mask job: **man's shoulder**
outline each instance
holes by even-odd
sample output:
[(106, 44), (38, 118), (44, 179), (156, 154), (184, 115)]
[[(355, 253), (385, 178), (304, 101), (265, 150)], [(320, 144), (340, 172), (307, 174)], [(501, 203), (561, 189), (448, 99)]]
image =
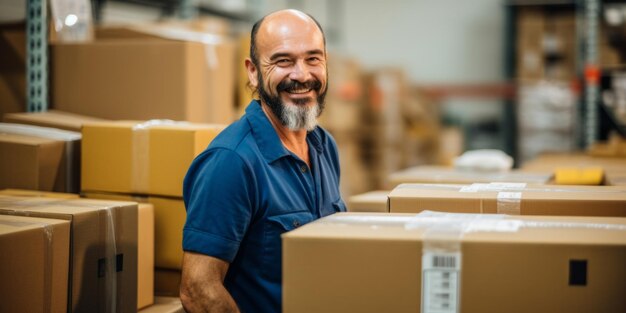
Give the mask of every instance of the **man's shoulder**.
[(241, 149), (242, 145), (246, 145), (248, 140), (251, 135), (251, 129), (249, 124), (244, 116), (227, 127), (211, 142), (207, 149), (208, 150), (219, 150), (223, 149), (227, 150), (236, 151)]

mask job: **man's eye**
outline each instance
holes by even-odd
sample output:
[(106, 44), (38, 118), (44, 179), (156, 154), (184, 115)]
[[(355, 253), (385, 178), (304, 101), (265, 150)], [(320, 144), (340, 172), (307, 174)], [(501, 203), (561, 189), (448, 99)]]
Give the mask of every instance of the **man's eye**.
[(314, 63), (320, 62), (320, 58), (316, 57), (310, 57), (308, 60), (309, 62)]
[(288, 59), (279, 59), (277, 62), (277, 64), (282, 66), (284, 65), (288, 65), (290, 62), (290, 60)]

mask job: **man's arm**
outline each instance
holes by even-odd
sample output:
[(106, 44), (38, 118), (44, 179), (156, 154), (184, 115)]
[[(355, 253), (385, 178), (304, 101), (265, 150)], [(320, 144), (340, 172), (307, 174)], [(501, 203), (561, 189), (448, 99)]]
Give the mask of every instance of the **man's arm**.
[(192, 252), (184, 252), (182, 268), (182, 275), (180, 291), (180, 297), (184, 308), (188, 313), (205, 312), (215, 313), (240, 312), (235, 302), (223, 285), (224, 278), (229, 267), (229, 263), (214, 257)]

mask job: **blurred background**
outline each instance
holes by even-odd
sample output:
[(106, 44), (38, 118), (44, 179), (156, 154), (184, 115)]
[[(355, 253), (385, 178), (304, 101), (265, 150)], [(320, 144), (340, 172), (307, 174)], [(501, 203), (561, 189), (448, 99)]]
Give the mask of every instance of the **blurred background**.
[[(465, 150), (498, 149), (513, 157), (515, 168), (545, 152), (578, 152), (612, 136), (626, 135), (626, 5), (625, 1), (511, 0), (388, 0), (384, 1), (362, 0), (82, 0), (0, 0), (1, 37), (0, 42), (0, 113), (55, 109), (109, 119), (170, 118), (196, 120), (167, 112), (153, 116), (157, 110), (131, 109), (146, 94), (163, 93), (174, 85), (150, 76), (143, 68), (167, 67), (183, 89), (208, 81), (214, 115), (200, 122), (230, 123), (240, 115), (251, 98), (243, 66), (249, 47), (249, 33), (252, 23), (269, 12), (286, 8), (299, 9), (316, 17), (326, 32), (329, 57), (330, 88), (326, 109), (319, 122), (333, 134), (340, 148), (342, 167), (342, 190), (345, 196), (386, 187), (386, 176), (401, 169), (424, 164), (448, 165)], [(197, 78), (176, 72), (180, 66), (200, 67), (189, 54), (168, 51), (164, 40), (198, 42), (214, 47), (205, 51), (211, 77)], [(153, 50), (136, 46), (145, 39), (163, 38), (163, 47)], [(38, 83), (44, 86), (41, 93), (27, 89)], [(117, 75), (110, 70), (122, 64), (124, 71)], [(122, 103), (126, 109), (115, 109), (113, 103)], [(143, 64), (154, 54), (155, 63)]]

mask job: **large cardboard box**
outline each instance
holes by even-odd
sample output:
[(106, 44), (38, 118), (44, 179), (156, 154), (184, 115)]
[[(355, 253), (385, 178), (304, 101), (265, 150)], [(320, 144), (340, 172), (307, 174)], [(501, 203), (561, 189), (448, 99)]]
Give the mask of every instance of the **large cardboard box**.
[(158, 25), (148, 25), (143, 27), (125, 28), (105, 28), (96, 30), (96, 40), (88, 43), (58, 43), (51, 45), (52, 87), (52, 101), (54, 109), (109, 119), (143, 120), (148, 119), (161, 119), (184, 120), (203, 123), (231, 123), (234, 119), (235, 70), (234, 65), (236, 46), (226, 37), (172, 27), (162, 27)]
[(626, 312), (624, 297), (626, 286), (626, 219), (622, 218), (501, 216), (473, 215), (425, 214), (418, 216), (405, 214), (339, 213), (303, 226), (282, 236), (283, 248), (283, 313), (325, 312), (396, 312), (525, 312)]
[(137, 285), (138, 289), (138, 299), (137, 304), (139, 309), (146, 307), (154, 302), (154, 290), (155, 244), (155, 210), (153, 205), (148, 202), (148, 198), (143, 196), (136, 196), (120, 194), (100, 193), (84, 193), (83, 197), (94, 199), (100, 199), (122, 201), (132, 201), (138, 203), (138, 246), (137, 244), (138, 256), (137, 260), (138, 266), (138, 281)]
[(7, 123), (14, 123), (23, 124), (61, 129), (71, 131), (80, 132), (83, 124), (93, 122), (107, 121), (105, 119), (87, 116), (71, 113), (55, 110), (51, 110), (43, 112), (30, 112), (10, 113), (4, 114), (3, 121)]
[(83, 125), (82, 160), (82, 190), (171, 196), (182, 197), (182, 181), (193, 159), (202, 152), (224, 127), (223, 125), (174, 123), (168, 124), (117, 121), (113, 122), (93, 123)]
[(133, 312), (137, 310), (137, 203), (83, 199), (67, 199), (20, 197), (0, 195), (0, 215), (20, 215), (67, 220), (71, 222), (71, 239), (69, 305), (69, 312)]
[(395, 188), (389, 195), (389, 212), (396, 213), (415, 213), (427, 210), (460, 213), (496, 213), (518, 215), (547, 215), (570, 216), (607, 216), (626, 217), (626, 187), (598, 186), (568, 186), (509, 184), (493, 184), (448, 185), (426, 184), (403, 184)]
[(137, 303), (139, 309), (149, 306), (154, 302), (154, 267), (155, 245), (155, 213), (154, 206), (148, 202), (147, 197), (126, 195), (122, 194), (94, 193), (86, 193), (82, 195), (87, 198), (96, 199), (137, 202), (138, 204), (138, 220), (137, 231), (138, 235), (137, 250), (138, 254), (137, 259), (137, 285), (138, 289), (137, 294), (138, 298)]
[(391, 191), (385, 190), (379, 190), (375, 191), (372, 191), (361, 194), (355, 195), (348, 198), (347, 208), (349, 212), (389, 212), (388, 205), (388, 196)]
[(180, 270), (182, 263), (182, 242), (183, 238), (182, 233), (186, 219), (186, 210), (184, 205), (184, 201), (180, 198), (171, 198), (152, 196), (141, 196), (122, 194), (116, 194), (97, 192), (85, 192), (83, 196), (94, 199), (107, 199), (127, 201), (134, 201), (140, 203), (148, 203), (154, 206), (154, 266), (158, 268), (171, 269)]
[(0, 249), (3, 255), (0, 259), (0, 293), (2, 297), (0, 304), (0, 312), (48, 312), (63, 313), (67, 312), (68, 276), (70, 245), (70, 225), (69, 221), (50, 219), (15, 216), (0, 216)]
[(393, 173), (389, 176), (388, 180), (392, 188), (403, 183), (419, 183), (452, 184), (503, 182), (512, 182), (536, 184), (543, 184), (549, 181), (553, 173), (547, 171), (523, 172), (515, 170), (507, 172), (493, 172), (467, 171), (455, 169), (450, 167), (436, 166), (417, 166)]
[[(6, 146), (1, 149), (7, 173), (5, 177), (8, 181), (6, 185), (0, 187), (35, 189), (46, 191), (69, 192), (79, 193), (80, 183), (80, 150), (81, 134), (76, 132), (68, 131), (45, 127), (8, 123), (0, 123), (0, 137)], [(29, 178), (30, 184), (19, 180)], [(29, 175), (22, 176), (22, 172), (30, 172)], [(62, 148), (59, 150), (59, 143)], [(35, 172), (38, 168), (40, 172)]]

